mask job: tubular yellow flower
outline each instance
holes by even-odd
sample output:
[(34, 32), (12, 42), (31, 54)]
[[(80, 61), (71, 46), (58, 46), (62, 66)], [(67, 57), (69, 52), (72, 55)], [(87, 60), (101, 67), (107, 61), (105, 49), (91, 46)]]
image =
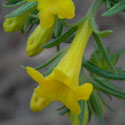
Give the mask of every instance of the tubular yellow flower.
[[(56, 15), (60, 18), (63, 19), (65, 18), (70, 19), (74, 17), (75, 13), (75, 8), (73, 3), (72, 0), (38, 0), (38, 6), (39, 13), (38, 16), (39, 14), (41, 24), (43, 28), (47, 28), (51, 27), (54, 22), (54, 15)], [(37, 0), (26, 0), (29, 1), (37, 1)]]
[(93, 88), (93, 87), (90, 83), (86, 83), (80, 86), (78, 85), (79, 83), (79, 75), (81, 67), (82, 57), (83, 53), (89, 37), (92, 32), (92, 30), (89, 26), (87, 19), (86, 22), (85, 22), (80, 26), (76, 35), (71, 46), (66, 54), (62, 59), (58, 65), (57, 65), (53, 71), (49, 76), (45, 77), (37, 71), (31, 68), (32, 67), (27, 67), (27, 72), (35, 81), (39, 83), (39, 87), (35, 89), (35, 91), (41, 98), (46, 99), (47, 99), (46, 103), (44, 102), (41, 107), (45, 107), (44, 103), (46, 104), (48, 104), (53, 101), (59, 101), (63, 103), (66, 106), (73, 112), (78, 115), (80, 112), (80, 107), (78, 103), (79, 100), (88, 100), (92, 92)]
[(55, 21), (55, 22), (52, 27), (47, 29), (43, 29), (40, 25), (38, 25), (29, 38), (27, 43), (26, 52), (28, 56), (34, 56), (38, 54), (42, 51), (44, 51), (42, 50), (44, 49), (39, 46), (41, 45), (48, 42), (52, 36), (55, 26), (56, 22), (56, 18)]
[(13, 32), (21, 30), (21, 29), (23, 26), (26, 20), (29, 15), (34, 9), (33, 7), (32, 9), (31, 9), (24, 13), (18, 16), (11, 18), (7, 18), (4, 23), (3, 26), (5, 32)]

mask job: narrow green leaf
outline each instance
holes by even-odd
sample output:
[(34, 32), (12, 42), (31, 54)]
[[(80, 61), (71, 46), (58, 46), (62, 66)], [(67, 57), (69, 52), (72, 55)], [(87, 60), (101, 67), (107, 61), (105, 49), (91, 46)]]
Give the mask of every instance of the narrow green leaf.
[(64, 41), (64, 43), (71, 43), (75, 36), (75, 34), (72, 34), (69, 38)]
[(104, 16), (111, 16), (116, 14), (120, 12), (121, 11), (125, 10), (125, 0), (121, 0), (110, 9), (103, 14), (101, 15)]
[(39, 19), (37, 15), (38, 11), (36, 10), (34, 11), (30, 14), (26, 20), (24, 25), (22, 29), (23, 31), (24, 33), (28, 27), (32, 24), (40, 22), (39, 21)]
[(103, 86), (97, 82), (96, 81), (92, 81), (93, 86), (101, 91), (105, 94), (107, 95), (108, 94), (114, 96), (118, 98), (125, 99), (125, 95), (118, 93), (109, 89), (104, 86)]
[(37, 70), (41, 69), (47, 66), (51, 63), (56, 59), (57, 59), (57, 56), (58, 58), (61, 53), (58, 53), (58, 54), (45, 63), (37, 67), (34, 68)]
[[(28, 35), (32, 29), (33, 28), (33, 24), (32, 23), (25, 34), (26, 35)], [(21, 32), (22, 34), (26, 31), (23, 30), (23, 26), (21, 31), (23, 32)]]
[(25, 3), (26, 1), (27, 0), (24, 0), (20, 1), (14, 4), (10, 4), (6, 3), (8, 4), (3, 4), (3, 7), (10, 8), (16, 7), (20, 5)]
[(108, 79), (117, 80), (125, 80), (125, 74), (115, 74), (104, 70), (98, 67), (87, 61), (85, 63), (85, 60), (82, 64), (85, 68), (91, 72), (96, 74), (100, 76)]
[(27, 3), (21, 6), (21, 7), (7, 15), (7, 16), (4, 17), (6, 18), (10, 18), (20, 15), (25, 12), (34, 7), (37, 5), (37, 2), (25, 2)]
[(49, 68), (47, 71), (43, 73), (45, 76), (49, 75), (53, 70), (59, 62), (63, 56), (59, 56), (55, 61)]
[(84, 112), (85, 108), (84, 110), (85, 103), (84, 105), (85, 102), (83, 101), (79, 101), (80, 106), (81, 110), (79, 117), (78, 115), (80, 125), (82, 125), (84, 118), (83, 120), (84, 116)]
[(121, 50), (112, 55), (112, 58), (111, 56), (113, 64), (115, 65), (118, 61), (121, 55), (121, 54), (125, 53), (125, 49), (121, 49)]
[(29, 16), (26, 20), (24, 25), (22, 29), (23, 31), (24, 33), (25, 31), (31, 23), (31, 21), (32, 17)]
[(95, 33), (101, 37), (106, 37), (112, 34), (113, 31), (112, 30), (100, 31), (99, 31), (94, 19), (91, 19), (90, 21), (89, 19), (90, 25), (92, 28), (94, 32)]
[(6, 0), (6, 3), (4, 4), (9, 5), (13, 5), (19, 2), (24, 1), (22, 0)]
[(63, 30), (63, 25), (61, 19), (58, 19), (56, 30), (55, 35), (56, 38), (60, 36)]
[(101, 40), (97, 34), (93, 33), (94, 37), (100, 51), (106, 60), (107, 61), (107, 65), (108, 63), (110, 67), (115, 74), (117, 73), (117, 72), (113, 64), (112, 65), (112, 61), (110, 57), (104, 47), (102, 42), (101, 41)]
[(65, 107), (65, 105), (64, 105), (59, 108), (55, 110), (58, 111), (59, 111), (64, 109)]
[(60, 61), (63, 57), (67, 51), (67, 48), (66, 48), (62, 50), (61, 54), (57, 57), (55, 61), (51, 66), (44, 74), (45, 76), (49, 75)]
[[(62, 52), (59, 53), (55, 56), (45, 63), (39, 66), (34, 68), (34, 69), (39, 70), (47, 66), (55, 60), (61, 53)], [(21, 65), (21, 68), (25, 70), (26, 70), (26, 67)]]
[(120, 91), (116, 88), (113, 88), (115, 87), (110, 84), (108, 84), (102, 80), (98, 79), (100, 78), (93, 77), (95, 81), (96, 81), (100, 84), (108, 89), (120, 94), (125, 96), (125, 93), (124, 93)]
[(98, 95), (99, 95), (102, 102), (105, 106), (105, 107), (111, 111), (111, 112), (115, 112), (115, 110), (110, 107), (103, 98), (99, 92), (98, 91)]
[(40, 47), (45, 48), (50, 48), (58, 45), (69, 37), (77, 30), (77, 26), (73, 26), (75, 27), (70, 28), (67, 32), (60, 36), (55, 40), (51, 42), (45, 44)]
[(70, 111), (66, 106), (63, 110), (63, 112), (62, 110), (59, 114), (63, 116), (64, 115), (68, 112)]
[(66, 19), (62, 19), (62, 22), (65, 27), (71, 27), (69, 28), (76, 26), (78, 24), (72, 24), (74, 25), (66, 24), (68, 23), (64, 20)]
[(111, 8), (111, 4), (109, 0), (104, 0), (105, 4), (107, 10)]
[[(62, 21), (63, 20), (59, 19), (58, 20), (55, 33), (55, 38), (59, 38), (57, 37), (61, 36), (63, 30), (63, 26)], [(61, 51), (60, 50), (60, 44), (56, 46), (57, 52)]]
[(96, 33), (101, 37), (106, 37), (112, 34), (114, 32), (111, 30), (105, 30), (107, 31), (97, 32)]
[(90, 103), (90, 101), (87, 102), (89, 112), (88, 115), (88, 124), (91, 120), (93, 111), (92, 108), (92, 107)]
[(102, 107), (100, 101), (99, 97), (98, 96), (95, 91), (96, 90), (94, 90), (90, 98), (90, 101), (94, 109), (93, 109), (97, 115), (99, 119), (100, 123), (99, 121), (100, 125), (103, 125), (104, 124), (103, 115)]
[(83, 114), (84, 118), (83, 116), (83, 121), (81, 125), (87, 125), (88, 119), (88, 108), (86, 100), (84, 103), (84, 116)]

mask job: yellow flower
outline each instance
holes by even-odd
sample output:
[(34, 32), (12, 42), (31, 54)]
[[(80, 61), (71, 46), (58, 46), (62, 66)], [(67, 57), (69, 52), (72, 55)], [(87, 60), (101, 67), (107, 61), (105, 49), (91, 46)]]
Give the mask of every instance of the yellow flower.
[(79, 83), (79, 75), (81, 67), (82, 60), (82, 56), (89, 37), (91, 36), (92, 30), (89, 26), (87, 19), (86, 22), (85, 22), (80, 26), (76, 35), (71, 46), (66, 54), (55, 68), (51, 74), (46, 77), (45, 77), (33, 68), (29, 67), (25, 68), (27, 69), (27, 73), (39, 84), (38, 88), (35, 89), (36, 94), (42, 98), (42, 99), (46, 99), (41, 103), (41, 107), (45, 107), (44, 103), (47, 104), (48, 104), (53, 101), (59, 101), (61, 102), (73, 112), (78, 115), (80, 112), (80, 107), (78, 103), (79, 100), (88, 100), (92, 92), (93, 88), (93, 87), (90, 83), (86, 83), (80, 86), (78, 85)]
[(43, 29), (40, 25), (38, 25), (29, 38), (27, 43), (26, 52), (28, 56), (34, 56), (38, 54), (42, 51), (43, 51), (43, 48), (40, 47), (41, 45), (48, 42), (52, 36), (55, 26), (56, 22), (56, 18), (55, 21), (55, 22), (52, 27), (47, 29)]
[[(75, 8), (73, 3), (72, 0), (38, 0), (38, 6), (39, 13), (38, 16), (39, 14), (41, 24), (43, 28), (47, 28), (51, 27), (54, 22), (54, 15), (56, 15), (60, 18), (63, 19), (65, 18), (70, 19), (74, 17), (75, 13)], [(29, 1), (37, 1), (37, 0), (26, 0)]]
[(13, 32), (21, 30), (21, 29), (23, 26), (26, 20), (29, 15), (34, 9), (33, 7), (32, 9), (31, 9), (20, 15), (12, 18), (7, 18), (4, 22), (3, 27), (5, 32)]

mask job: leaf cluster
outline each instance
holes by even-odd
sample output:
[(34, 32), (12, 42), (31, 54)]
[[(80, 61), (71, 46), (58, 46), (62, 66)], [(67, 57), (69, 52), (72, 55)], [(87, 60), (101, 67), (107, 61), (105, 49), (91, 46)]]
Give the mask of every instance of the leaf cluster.
[[(104, 123), (103, 114), (104, 116), (104, 106), (112, 112), (115, 112), (107, 103), (104, 98), (104, 95), (108, 96), (112, 101), (112, 96), (119, 99), (125, 99), (125, 93), (117, 84), (117, 86), (113, 84), (111, 80), (125, 80), (125, 74), (116, 74), (111, 71), (110, 67), (107, 62), (98, 48), (96, 48), (96, 49), (93, 53), (88, 61), (83, 60), (83, 65), (87, 70), (89, 72), (88, 79), (85, 81), (92, 83), (94, 87), (94, 90), (89, 101), (88, 102), (89, 115), (88, 122), (91, 120), (92, 114), (94, 114), (98, 117), (100, 125), (103, 125)], [(120, 55), (125, 51), (120, 51), (113, 54), (110, 54), (110, 50), (108, 47), (106, 50), (110, 58), (113, 65), (114, 66), (118, 61), (120, 57)], [(123, 73), (124, 72), (120, 69), (122, 68), (117, 68), (115, 67), (117, 72), (119, 73)]]

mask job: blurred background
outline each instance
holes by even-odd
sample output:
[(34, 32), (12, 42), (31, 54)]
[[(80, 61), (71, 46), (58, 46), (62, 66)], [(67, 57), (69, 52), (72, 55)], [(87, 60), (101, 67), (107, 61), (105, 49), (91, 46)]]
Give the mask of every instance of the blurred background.
[[(5, 33), (2, 27), (5, 15), (12, 11), (1, 6), (5, 2), (0, 0), (0, 61), (0, 117), (0, 125), (69, 125), (71, 124), (66, 116), (60, 116), (56, 109), (61, 106), (59, 103), (55, 102), (50, 105), (41, 112), (34, 113), (30, 111), (30, 107), (29, 106), (30, 100), (33, 90), (37, 85), (26, 73), (26, 72), (20, 69), (20, 65), (26, 65), (34, 67), (39, 65), (45, 62), (56, 54), (56, 49), (54, 48), (50, 49), (46, 49), (44, 52), (37, 56), (32, 58), (28, 57), (25, 52), (25, 49), (27, 41), (27, 36), (23, 35), (19, 32), (11, 33)], [(109, 37), (103, 40), (105, 47), (110, 46), (111, 48), (111, 52), (113, 53), (121, 49), (121, 48), (125, 48), (125, 13), (117, 14), (116, 16), (108, 17), (101, 17), (101, 15), (104, 11), (104, 7), (102, 7), (97, 15), (96, 19), (99, 26), (100, 30), (110, 29), (115, 32)], [(104, 125), (125, 125), (125, 100), (118, 100), (113, 97), (112, 101), (108, 101), (112, 108), (116, 110), (116, 113), (112, 113), (105, 109), (104, 121)], [(80, 0), (78, 1), (74, 0), (76, 7), (76, 16), (73, 22), (77, 21), (80, 17), (84, 16), (91, 4), (92, 4), (93, 0)], [(94, 42), (93, 38), (90, 38), (89, 42), (86, 49), (85, 53), (86, 59), (90, 56), (94, 49), (93, 48)], [(117, 65), (122, 66), (125, 70), (125, 54), (123, 54), (120, 59)], [(125, 81), (113, 81), (113, 83), (117, 84), (125, 89)], [(89, 125), (98, 125), (98, 121), (94, 116)]]

